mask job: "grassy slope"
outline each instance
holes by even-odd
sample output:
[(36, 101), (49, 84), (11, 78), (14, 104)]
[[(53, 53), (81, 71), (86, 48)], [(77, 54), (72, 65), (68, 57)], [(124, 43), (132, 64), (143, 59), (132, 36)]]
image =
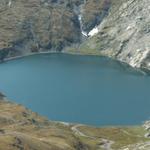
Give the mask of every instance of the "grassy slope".
[(50, 121), (27, 109), (20, 105), (15, 104), (7, 101), (0, 100), (0, 150), (40, 150), (88, 150), (86, 149), (93, 150), (98, 150), (102, 149), (103, 143), (104, 145), (103, 139), (114, 141), (114, 143), (112, 146), (113, 149), (116, 150), (128, 145), (132, 145), (141, 142), (149, 141), (150, 140), (144, 137), (145, 132), (143, 128), (139, 126), (127, 127), (112, 127), (98, 128), (86, 126), (85, 125), (77, 127), (77, 131), (78, 130), (86, 136), (81, 135), (77, 133), (71, 128), (76, 126), (72, 124), (66, 125), (62, 123), (54, 122)]

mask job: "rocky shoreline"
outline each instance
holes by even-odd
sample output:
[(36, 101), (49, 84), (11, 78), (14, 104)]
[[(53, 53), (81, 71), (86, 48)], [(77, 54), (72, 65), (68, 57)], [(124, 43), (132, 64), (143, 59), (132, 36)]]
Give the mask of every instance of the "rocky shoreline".
[(93, 53), (94, 54), (85, 53), (87, 54), (80, 52), (78, 52), (68, 51), (68, 49), (60, 52), (54, 51), (44, 51), (31, 53), (19, 56), (16, 56), (5, 58), (4, 59), (0, 61), (0, 63), (3, 63), (9, 61), (18, 59), (30, 56), (44, 54), (62, 54), (71, 55), (75, 55), (79, 56), (77, 55), (88, 56), (92, 56), (105, 57), (111, 59), (113, 61), (118, 61), (118, 63), (121, 63), (127, 67), (132, 68), (134, 70), (135, 70), (143, 75), (148, 75), (150, 74), (150, 70), (147, 68), (138, 68), (134, 67), (129, 64), (125, 63), (127, 62), (120, 61), (116, 59), (105, 55)]

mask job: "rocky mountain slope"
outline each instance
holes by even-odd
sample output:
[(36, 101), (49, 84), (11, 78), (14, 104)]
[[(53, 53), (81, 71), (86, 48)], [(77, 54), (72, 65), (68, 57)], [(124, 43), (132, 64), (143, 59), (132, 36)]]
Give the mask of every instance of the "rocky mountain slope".
[(96, 35), (90, 38), (81, 45), (79, 49), (79, 52), (108, 56), (112, 58), (116, 59), (129, 64), (133, 67), (150, 69), (150, 14), (150, 1), (148, 0), (121, 0), (120, 3), (116, 0), (112, 0), (111, 3), (111, 7), (108, 14), (97, 28), (98, 31)]
[[(101, 12), (103, 8), (101, 5), (104, 5), (105, 0), (102, 0), (99, 7), (99, 1), (90, 1), (85, 4), (87, 2), (83, 0), (34, 0), (0, 0), (0, 40), (1, 58), (19, 55), (24, 55), (32, 52), (47, 51), (52, 50), (57, 51), (61, 51), (65, 46), (70, 46), (74, 43), (80, 43), (82, 40), (81, 26), (80, 22), (79, 17), (82, 12), (83, 7), (85, 7), (85, 13), (83, 13), (82, 21), (83, 23), (82, 27), (87, 31), (93, 28), (95, 24), (100, 22)], [(90, 14), (86, 17), (86, 10)], [(89, 6), (93, 9), (89, 12)], [(91, 2), (95, 5), (91, 6)]]
[(149, 51), (150, 51), (150, 1), (148, 0), (0, 0), (0, 59), (17, 56), (21, 56), (37, 52), (54, 51), (58, 51), (71, 52), (80, 54), (84, 54), (105, 55), (127, 63), (134, 67), (150, 69)]
[(45, 118), (40, 116), (36, 113), (34, 113), (26, 108), (20, 105), (15, 104), (8, 101), (4, 96), (5, 95), (0, 94), (0, 150), (135, 150), (148, 150), (150, 147), (150, 139), (145, 136), (148, 136), (147, 131), (149, 127), (149, 122), (146, 122), (144, 127), (140, 126), (126, 127), (114, 127), (96, 128), (84, 125), (76, 124), (72, 124), (61, 122), (55, 122), (49, 121)]

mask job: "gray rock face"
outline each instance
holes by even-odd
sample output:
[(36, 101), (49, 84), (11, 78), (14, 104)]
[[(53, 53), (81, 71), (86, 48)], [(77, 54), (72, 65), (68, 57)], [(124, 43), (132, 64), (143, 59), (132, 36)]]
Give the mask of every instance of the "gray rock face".
[[(91, 49), (95, 49), (99, 50), (101, 54), (107, 56), (112, 57), (121, 61), (129, 64), (134, 67), (139, 68), (143, 68), (150, 69), (150, 14), (150, 1), (148, 0), (123, 0), (119, 2), (119, 1), (111, 0), (112, 4), (111, 9), (108, 16), (105, 17), (102, 22), (98, 27), (99, 33), (95, 36), (88, 40), (88, 43), (85, 42), (86, 47), (90, 47)], [(90, 43), (90, 45), (87, 44)]]
[(123, 3), (119, 9), (118, 13), (114, 14), (110, 14), (114, 16), (114, 17), (109, 18), (107, 23), (105, 24), (111, 24), (112, 26), (108, 31), (109, 35), (114, 38), (113, 40), (115, 43), (116, 48), (114, 50), (116, 51), (115, 56), (118, 59), (125, 62), (130, 64), (131, 66), (139, 68), (144, 67), (149, 68), (150, 64), (148, 59), (150, 52), (150, 5), (150, 1), (148, 0), (127, 0), (129, 1)]

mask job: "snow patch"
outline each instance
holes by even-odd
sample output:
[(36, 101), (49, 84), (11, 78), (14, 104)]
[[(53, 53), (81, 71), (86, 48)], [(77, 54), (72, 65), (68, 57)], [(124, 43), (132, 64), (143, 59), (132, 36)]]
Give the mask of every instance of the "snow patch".
[(8, 2), (8, 6), (11, 7), (12, 3), (12, 1), (11, 0)]
[(89, 37), (91, 37), (95, 35), (99, 32), (98, 27), (97, 26), (93, 28), (88, 34)]
[(78, 14), (78, 19), (80, 23), (80, 29), (83, 36), (88, 37), (87, 31), (86, 33), (83, 29), (82, 18), (81, 13), (79, 16)]

